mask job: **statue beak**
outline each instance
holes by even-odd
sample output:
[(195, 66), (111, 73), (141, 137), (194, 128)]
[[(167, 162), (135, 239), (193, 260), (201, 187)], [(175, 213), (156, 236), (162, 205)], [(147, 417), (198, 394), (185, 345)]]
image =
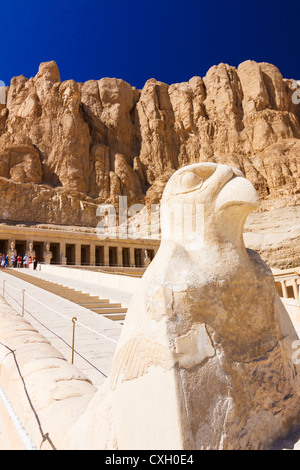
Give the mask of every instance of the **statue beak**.
[(215, 209), (218, 210), (224, 209), (227, 207), (237, 205), (247, 206), (253, 210), (259, 207), (260, 204), (259, 197), (253, 185), (250, 181), (245, 178), (241, 176), (233, 176), (221, 190), (217, 197), (215, 205)]

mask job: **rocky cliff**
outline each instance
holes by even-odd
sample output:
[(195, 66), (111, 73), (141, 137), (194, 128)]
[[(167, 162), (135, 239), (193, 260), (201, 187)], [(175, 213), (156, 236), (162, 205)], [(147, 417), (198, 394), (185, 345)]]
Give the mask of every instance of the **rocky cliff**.
[(148, 204), (159, 202), (164, 185), (174, 170), (189, 163), (200, 161), (212, 161), (229, 164), (238, 168), (253, 182), (263, 200), (263, 208), (290, 206), (299, 203), (300, 107), (293, 99), (295, 81), (283, 78), (278, 69), (271, 64), (246, 61), (237, 68), (222, 63), (211, 68), (204, 78), (194, 77), (187, 82), (169, 85), (150, 78), (140, 91), (120, 79), (106, 78), (79, 83), (72, 80), (61, 82), (59, 70), (55, 62), (42, 63), (35, 77), (28, 79), (23, 76), (13, 78), (7, 90), (6, 105), (0, 105), (0, 188), (1, 192), (0, 219), (34, 223), (46, 223), (96, 226), (96, 206), (104, 202), (117, 203), (119, 195), (127, 195), (129, 205), (136, 202)]

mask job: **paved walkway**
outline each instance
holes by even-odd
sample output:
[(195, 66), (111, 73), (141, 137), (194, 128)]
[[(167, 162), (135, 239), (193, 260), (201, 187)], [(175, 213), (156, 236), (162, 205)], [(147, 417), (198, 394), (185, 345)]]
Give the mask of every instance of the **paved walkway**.
[[(119, 322), (113, 321), (31, 284), (8, 274), (5, 270), (0, 270), (0, 295), (3, 295), (2, 286), (5, 279), (5, 299), (18, 313), (22, 315), (22, 290), (25, 289), (25, 312), (24, 317), (70, 362), (72, 358), (72, 347), (73, 317), (77, 318), (75, 326), (75, 345), (74, 364), (91, 380), (94, 385), (99, 387), (104, 382), (110, 371), (113, 356), (122, 327)], [(83, 284), (78, 281), (69, 280), (65, 278), (61, 278), (43, 273), (31, 271), (27, 276), (33, 275), (74, 287), (83, 289), (87, 292), (113, 300), (117, 299), (117, 291), (90, 284)], [(122, 293), (121, 298), (126, 297), (129, 303), (130, 295)]]

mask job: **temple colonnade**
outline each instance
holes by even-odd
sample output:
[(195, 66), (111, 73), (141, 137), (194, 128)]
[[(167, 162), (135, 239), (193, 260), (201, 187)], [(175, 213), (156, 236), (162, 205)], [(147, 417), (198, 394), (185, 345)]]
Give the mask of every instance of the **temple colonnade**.
[(300, 274), (297, 269), (287, 269), (280, 272), (276, 270), (273, 271), (277, 291), (280, 297), (286, 299), (293, 299), (300, 300)]
[(100, 239), (97, 237), (96, 230), (84, 228), (69, 229), (71, 227), (47, 228), (0, 224), (0, 253), (10, 254), (14, 252), (23, 257), (26, 253), (30, 256), (36, 255), (39, 262), (50, 264), (72, 265), (83, 266), (108, 266), (131, 267), (144, 267), (148, 265), (154, 257), (160, 245), (160, 240), (145, 239)]

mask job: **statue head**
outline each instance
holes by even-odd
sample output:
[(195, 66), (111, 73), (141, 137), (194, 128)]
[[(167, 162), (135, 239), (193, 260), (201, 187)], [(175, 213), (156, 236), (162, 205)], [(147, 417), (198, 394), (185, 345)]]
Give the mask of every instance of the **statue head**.
[(180, 169), (174, 173), (166, 185), (161, 202), (161, 225), (162, 239), (169, 239), (181, 244), (197, 247), (228, 241), (241, 243), (242, 229), (248, 214), (259, 206), (259, 200), (256, 190), (250, 181), (246, 179), (241, 171), (226, 165), (207, 162), (189, 165)]

